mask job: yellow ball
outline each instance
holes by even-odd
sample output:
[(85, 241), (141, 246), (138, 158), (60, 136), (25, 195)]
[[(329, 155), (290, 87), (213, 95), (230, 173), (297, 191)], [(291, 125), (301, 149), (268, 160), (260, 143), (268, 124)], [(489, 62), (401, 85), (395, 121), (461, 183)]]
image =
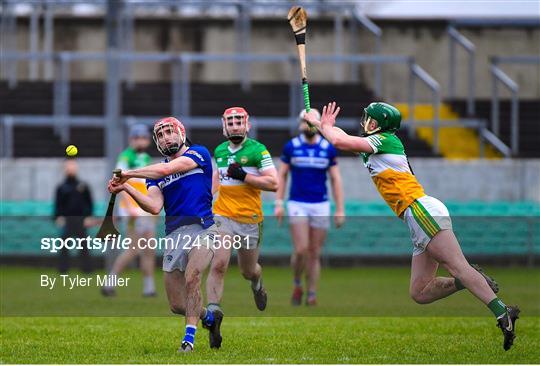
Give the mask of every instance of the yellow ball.
[(66, 154), (71, 157), (73, 157), (77, 155), (78, 151), (77, 147), (74, 145), (68, 145), (66, 149)]

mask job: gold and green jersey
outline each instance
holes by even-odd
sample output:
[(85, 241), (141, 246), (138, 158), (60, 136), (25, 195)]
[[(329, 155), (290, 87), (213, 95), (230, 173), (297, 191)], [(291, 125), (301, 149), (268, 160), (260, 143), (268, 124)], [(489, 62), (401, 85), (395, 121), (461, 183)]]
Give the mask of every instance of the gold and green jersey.
[(388, 132), (383, 132), (366, 137), (374, 153), (361, 153), (364, 164), (368, 169), (373, 180), (380, 194), (397, 216), (401, 216), (405, 209), (417, 199), (425, 195), (423, 188), (419, 183), (413, 173), (404, 150), (402, 142), (394, 133)]
[[(117, 168), (124, 170), (128, 170), (141, 168), (146, 166), (151, 163), (151, 158), (149, 154), (145, 152), (138, 152), (134, 149), (132, 147), (128, 147), (119, 155), (117, 164)], [(130, 178), (127, 183), (133, 186), (137, 190), (145, 194), (147, 194), (145, 179), (139, 178)], [(132, 198), (125, 195), (127, 197), (127, 201), (123, 199), (120, 204), (122, 208), (129, 204), (133, 206), (139, 206)]]
[(264, 170), (275, 168), (270, 154), (264, 145), (253, 139), (247, 138), (242, 145), (234, 149), (230, 145), (228, 141), (224, 142), (217, 147), (214, 152), (214, 158), (218, 169), (220, 186), (219, 185), (218, 197), (214, 205), (214, 212), (215, 214), (227, 217), (243, 223), (260, 223), (263, 219), (261, 195), (261, 190), (250, 185), (242, 181), (231, 178), (227, 174), (228, 166), (235, 162), (240, 164), (246, 173), (260, 176)]

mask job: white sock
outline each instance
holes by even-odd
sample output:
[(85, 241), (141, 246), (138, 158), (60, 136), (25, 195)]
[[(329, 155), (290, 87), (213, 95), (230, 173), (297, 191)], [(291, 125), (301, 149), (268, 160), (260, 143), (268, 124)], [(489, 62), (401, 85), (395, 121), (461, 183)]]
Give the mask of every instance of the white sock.
[(251, 284), (253, 290), (258, 291), (259, 291), (262, 285), (261, 284), (261, 278), (259, 278), (256, 282), (252, 281)]
[[(118, 276), (118, 273), (114, 272), (116, 271), (111, 271), (109, 274), (109, 276)], [(115, 287), (113, 286), (108, 285), (103, 287), (107, 288), (111, 289)]]
[(153, 276), (145, 276), (143, 280), (143, 292), (146, 294), (155, 292), (155, 287), (154, 280)]

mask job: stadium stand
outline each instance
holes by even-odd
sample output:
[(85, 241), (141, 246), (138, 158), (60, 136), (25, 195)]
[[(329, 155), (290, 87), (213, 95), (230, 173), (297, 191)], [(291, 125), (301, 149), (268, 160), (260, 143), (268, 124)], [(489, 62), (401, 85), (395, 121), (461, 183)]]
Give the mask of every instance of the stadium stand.
[[(234, 105), (244, 106), (253, 117), (288, 117), (289, 109), (289, 84), (279, 83), (254, 84), (249, 91), (243, 91), (238, 83), (220, 84), (198, 83), (191, 86), (192, 116), (214, 116), (216, 120), (216, 130), (200, 129), (194, 127), (190, 137), (193, 141), (213, 148), (222, 140), (220, 117), (226, 107)], [(15, 89), (9, 89), (6, 82), (1, 82), (0, 87), (0, 96), (3, 101), (0, 107), (0, 114), (53, 114), (52, 83), (38, 82), (21, 82)], [(136, 83), (133, 88), (127, 88), (124, 84), (122, 105), (123, 115), (140, 116), (161, 116), (171, 114), (171, 88), (169, 83), (157, 83)], [(313, 83), (312, 88), (312, 106), (321, 106), (325, 103), (334, 100), (342, 106), (342, 117), (361, 117), (362, 108), (374, 100), (373, 93), (362, 84), (321, 84)], [(59, 137), (55, 135), (52, 127), (40, 127), (16, 126), (14, 130), (14, 157), (44, 157), (63, 156), (64, 152)], [(99, 82), (71, 82), (71, 114), (76, 115), (96, 116), (103, 114), (104, 109), (103, 102), (104, 84)], [(95, 157), (104, 156), (103, 128), (99, 127), (70, 127), (70, 141), (79, 147), (82, 157)], [(288, 129), (259, 130), (272, 155), (279, 155), (285, 143), (295, 132)], [(402, 130), (399, 135), (404, 141), (409, 156), (433, 156), (429, 144), (417, 138), (411, 138)]]
[[(519, 142), (520, 148), (519, 153), (519, 157), (527, 158), (540, 157), (540, 100), (520, 100), (519, 105)], [(500, 134), (502, 141), (509, 145), (510, 143), (510, 101), (506, 100), (500, 100)], [(479, 99), (476, 102), (476, 117), (489, 121), (491, 118), (491, 100)], [(455, 100), (450, 103), (453, 109), (461, 115), (465, 115), (466, 111), (466, 101), (462, 100)]]
[[(457, 113), (452, 109), (451, 105), (447, 103), (443, 103), (440, 108), (439, 115), (440, 120), (446, 123), (452, 123), (452, 125), (440, 127), (439, 134), (439, 140), (440, 154), (444, 157), (450, 159), (472, 159), (482, 157), (481, 151), (482, 147), (478, 131), (476, 128), (468, 127), (460, 123), (465, 116)], [(414, 117), (415, 121), (428, 123), (428, 126), (423, 125), (416, 128), (416, 135), (419, 140), (431, 146), (433, 145), (433, 131), (432, 124), (434, 113), (432, 105), (426, 104), (415, 105), (414, 112)], [(501, 154), (488, 144), (484, 144), (484, 157), (489, 158), (500, 158)], [(397, 105), (402, 113), (404, 121), (409, 118), (409, 108), (407, 104), (402, 103)]]

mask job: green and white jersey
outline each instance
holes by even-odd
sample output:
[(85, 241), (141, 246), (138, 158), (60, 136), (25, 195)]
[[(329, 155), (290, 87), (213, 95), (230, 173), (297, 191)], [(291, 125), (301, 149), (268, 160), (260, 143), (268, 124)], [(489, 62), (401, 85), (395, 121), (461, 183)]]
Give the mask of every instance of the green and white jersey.
[[(128, 147), (119, 155), (117, 164), (117, 168), (125, 170), (135, 169), (145, 167), (151, 163), (151, 158), (149, 154), (145, 152), (138, 152), (134, 149), (132, 147)], [(139, 178), (132, 178), (128, 180), (128, 184), (132, 185), (136, 189), (141, 192), (145, 194), (147, 193), (145, 179)], [(136, 202), (129, 196), (128, 202), (124, 202), (127, 200), (122, 200), (121, 207), (126, 207), (127, 204), (130, 204), (134, 206), (138, 206)]]
[(227, 174), (228, 166), (233, 163), (239, 163), (246, 172), (257, 176), (261, 175), (262, 171), (275, 168), (270, 154), (264, 145), (253, 139), (247, 138), (242, 145), (235, 149), (232, 149), (228, 141), (224, 142), (217, 147), (214, 152), (214, 158), (218, 168), (220, 184), (218, 197), (214, 205), (214, 213), (223, 216), (228, 217), (240, 222), (247, 223), (257, 223), (263, 221), (262, 206), (260, 190), (242, 181), (231, 178)]
[(373, 180), (380, 194), (395, 213), (400, 216), (407, 207), (417, 199), (425, 195), (424, 191), (411, 170), (402, 142), (393, 132), (383, 132), (366, 137), (374, 153), (361, 153), (364, 164), (368, 169)]

